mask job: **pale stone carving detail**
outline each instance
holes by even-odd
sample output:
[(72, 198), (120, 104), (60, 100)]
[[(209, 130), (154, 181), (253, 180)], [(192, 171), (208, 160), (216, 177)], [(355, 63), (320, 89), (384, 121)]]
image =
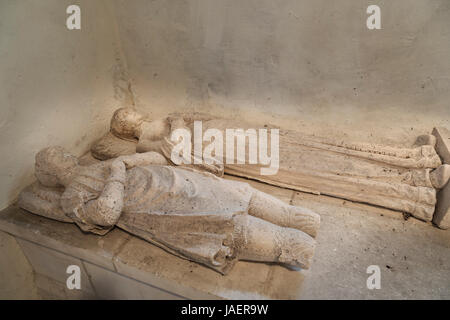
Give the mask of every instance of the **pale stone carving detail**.
[(224, 274), (228, 272), (238, 259), (266, 262), (276, 262), (309, 269), (315, 246), (315, 238), (320, 224), (320, 216), (305, 208), (288, 205), (280, 200), (253, 188), (246, 183), (222, 179), (210, 173), (189, 168), (167, 167), (167, 161), (161, 154), (150, 152), (125, 156), (85, 166), (79, 165), (77, 158), (60, 147), (50, 147), (39, 152), (36, 157), (36, 175), (39, 181), (24, 190), (20, 195), (19, 204), (22, 208), (39, 215), (65, 222), (75, 222), (82, 230), (102, 235), (115, 226), (130, 232), (178, 256), (204, 264)]
[(96, 158), (100, 160), (106, 160), (117, 157), (123, 155), (130, 155), (136, 153), (136, 147), (137, 141), (129, 140), (119, 138), (111, 132), (109, 132), (96, 142), (91, 150), (92, 155)]
[[(317, 137), (288, 130), (280, 130), (280, 167), (276, 175), (262, 177), (259, 165), (226, 164), (222, 167), (208, 168), (205, 169), (218, 175), (223, 172), (301, 191), (330, 195), (354, 201), (367, 203), (409, 213), (420, 219), (431, 221), (436, 206), (436, 190), (442, 188), (448, 179), (437, 179), (441, 174), (435, 169), (441, 165), (441, 161), (434, 148), (436, 141), (433, 136), (420, 136), (412, 148), (403, 148)], [(173, 125), (192, 129), (192, 125), (195, 120), (203, 120), (203, 131), (213, 128), (223, 131), (228, 128), (235, 129), (240, 128), (245, 129), (253, 127), (247, 123), (234, 120), (219, 119), (203, 114), (174, 114), (165, 119), (150, 121), (131, 109), (125, 108), (116, 111), (111, 126), (116, 128), (113, 133), (122, 138), (120, 127), (131, 128), (123, 131), (127, 132), (126, 138), (138, 139), (136, 147), (137, 152), (157, 151), (170, 160), (170, 142), (168, 138)], [(103, 152), (103, 158), (109, 158), (109, 151)], [(97, 150), (95, 144), (92, 150)], [(117, 154), (111, 151), (111, 156)]]

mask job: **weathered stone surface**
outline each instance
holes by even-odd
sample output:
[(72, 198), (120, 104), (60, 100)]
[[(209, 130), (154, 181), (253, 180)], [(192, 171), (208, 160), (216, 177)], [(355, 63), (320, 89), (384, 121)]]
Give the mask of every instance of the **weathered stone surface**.
[[(435, 188), (441, 188), (433, 185), (426, 169), (437, 168), (440, 164), (440, 160), (433, 146), (435, 138), (431, 135), (418, 137), (418, 145), (411, 147), (397, 147), (345, 140), (303, 134), (299, 132), (280, 129), (279, 140), (279, 165), (273, 175), (262, 175), (262, 170), (268, 169), (261, 165), (236, 164), (226, 161), (220, 168), (219, 172), (253, 179), (281, 187), (293, 189), (298, 191), (329, 195), (345, 199), (367, 203), (409, 213), (422, 220), (431, 221), (435, 209), (436, 195)], [(138, 138), (137, 152), (157, 151), (170, 159), (173, 146), (169, 140), (170, 135), (166, 127), (170, 126), (170, 131), (181, 128), (192, 130), (194, 120), (202, 120), (203, 131), (216, 128), (224, 137), (227, 129), (251, 129), (256, 127), (242, 121), (192, 114), (178, 114), (155, 120), (146, 119), (133, 109), (123, 108), (116, 111), (111, 122), (111, 128), (115, 128), (115, 135), (125, 139)], [(97, 143), (108, 146), (102, 149), (104, 154), (98, 157), (104, 159), (117, 155), (116, 150), (121, 148), (121, 141), (116, 139), (111, 144), (106, 136)], [(192, 164), (199, 169), (215, 173), (214, 169), (200, 164)], [(161, 121), (166, 122), (166, 126), (161, 126)], [(166, 130), (155, 130), (162, 127)], [(250, 148), (248, 140), (246, 148)], [(92, 151), (96, 151), (95, 144)], [(194, 131), (193, 142), (195, 144)]]
[[(436, 210), (433, 219), (433, 223), (440, 228), (445, 229), (450, 228), (450, 182), (445, 187), (438, 192)], [(437, 127), (439, 128), (434, 128), (433, 133), (437, 140), (436, 145), (436, 149), (438, 153), (442, 159), (445, 164), (450, 164), (450, 131), (443, 127)]]
[(98, 159), (103, 160), (110, 159), (103, 156), (106, 151), (110, 157), (116, 157), (122, 155), (132, 154), (136, 152), (136, 146), (137, 142), (122, 140), (120, 144), (116, 143), (115, 144), (116, 140), (120, 140), (112, 133), (110, 132), (105, 136), (93, 146), (92, 150), (92, 154)]
[(0, 300), (11, 299), (23, 299), (27, 300), (39, 298), (36, 287), (34, 283), (34, 273), (32, 267), (25, 256), (14, 236), (1, 231), (0, 232)]
[(293, 271), (285, 267), (253, 262), (239, 261), (227, 276), (223, 276), (209, 268), (174, 256), (159, 248), (151, 245), (138, 238), (132, 238), (125, 246), (115, 259), (115, 264), (119, 273), (123, 274), (140, 281), (164, 288), (179, 295), (195, 299), (290, 299), (295, 298), (304, 279), (304, 271)]
[(169, 300), (183, 299), (183, 297), (178, 296), (156, 287), (147, 285), (138, 281), (129, 278), (89, 263), (85, 263), (86, 268), (91, 278), (94, 288), (95, 286), (97, 297), (104, 299), (118, 299), (125, 300), (123, 299), (140, 300), (145, 299), (152, 300), (171, 299)]
[(47, 147), (36, 154), (35, 172), (38, 182), (23, 190), (18, 201), (19, 206), (38, 215), (64, 222), (75, 222), (83, 231), (104, 235), (115, 226), (155, 244), (176, 255), (208, 266), (223, 274), (227, 274), (238, 260), (245, 260), (284, 264), (308, 269), (315, 245), (314, 239), (320, 224), (320, 217), (306, 208), (291, 206), (270, 195), (255, 189), (246, 183), (223, 179), (201, 171), (167, 165), (167, 160), (160, 153), (152, 152), (121, 156), (113, 160), (85, 166), (80, 165), (79, 159), (60, 147)]
[[(119, 254), (115, 257), (114, 262), (116, 268), (119, 273), (148, 284), (164, 289), (180, 296), (187, 297), (191, 299), (203, 299), (220, 298), (210, 294), (206, 291), (198, 290), (195, 285), (190, 287), (190, 279), (185, 279), (186, 271), (190, 272), (197, 263), (192, 262), (176, 257), (153, 245), (149, 245), (146, 241), (133, 237), (123, 248)], [(210, 270), (207, 268), (203, 267), (204, 270)], [(208, 283), (202, 280), (201, 283)]]
[[(114, 261), (119, 272), (126, 276), (168, 291), (176, 290), (172, 287), (180, 287), (172, 294), (194, 299), (215, 297), (229, 299), (248, 298), (301, 299), (340, 299), (344, 298), (355, 299), (383, 299), (446, 299), (450, 298), (450, 232), (434, 228), (430, 228), (429, 224), (413, 219), (404, 220), (397, 212), (385, 209), (324, 196), (318, 196), (302, 193), (296, 193), (293, 202), (313, 209), (322, 215), (322, 227), (318, 234), (318, 244), (311, 270), (293, 271), (282, 266), (240, 261), (230, 273), (224, 277), (210, 269), (172, 255), (138, 238), (131, 237), (131, 241), (124, 246)], [(39, 228), (40, 220), (52, 222), (54, 232), (50, 236), (70, 243), (70, 232), (63, 237), (58, 233), (67, 226), (74, 232), (72, 238), (77, 239), (76, 233), (80, 232), (76, 226), (52, 221), (32, 215), (17, 208), (18, 216), (36, 218), (28, 220), (26, 231), (39, 237), (40, 233)], [(382, 290), (368, 290), (366, 286), (367, 275), (366, 268), (373, 263), (381, 267)], [(44, 297), (51, 298), (52, 287), (46, 284), (47, 291)], [(122, 234), (126, 239), (126, 233), (120, 230), (112, 230)], [(97, 236), (83, 234), (88, 238)], [(254, 187), (259, 189), (258, 183), (254, 183)], [(54, 284), (61, 289), (59, 282)], [(58, 299), (66, 299), (62, 296)]]
[(89, 292), (82, 290), (72, 290), (68, 289), (65, 283), (59, 282), (53, 279), (41, 274), (35, 274), (35, 282), (40, 299), (47, 300), (88, 300), (97, 299), (97, 296), (93, 292)]
[(243, 178), (229, 175), (225, 175), (224, 178), (226, 179), (243, 182), (247, 183), (256, 189), (263, 192), (271, 195), (281, 200), (287, 204), (291, 204), (292, 199), (295, 191), (289, 189), (277, 187), (269, 184), (263, 183), (250, 179)]
[(66, 254), (86, 260), (114, 271), (112, 260), (114, 255), (129, 238), (129, 235), (119, 230), (113, 230), (104, 236), (83, 233), (79, 228), (72, 224), (55, 221), (35, 215), (16, 206), (11, 206), (0, 213), (0, 229), (23, 239), (31, 241)]
[[(32, 241), (36, 244), (42, 244), (80, 259), (99, 266), (106, 267), (124, 276), (171, 293), (175, 296), (197, 299), (295, 299), (304, 279), (305, 271), (293, 270), (278, 265), (243, 261), (238, 262), (230, 273), (226, 277), (211, 269), (190, 261), (175, 256), (141, 239), (134, 237), (119, 229), (115, 229), (103, 237), (90, 234), (82, 233), (76, 225), (54, 221), (31, 214), (17, 207), (11, 207), (0, 213), (0, 229)], [(77, 299), (78, 298), (89, 299), (90, 295), (78, 294), (64, 291), (64, 283), (39, 285), (46, 294), (44, 298), (52, 299), (63, 298)], [(88, 271), (95, 289), (97, 284), (95, 277), (98, 273), (91, 275)], [(109, 265), (109, 259), (114, 255), (114, 266)], [(98, 241), (102, 240), (106, 241), (99, 248)], [(59, 280), (66, 279), (67, 275), (60, 275)], [(254, 187), (264, 189), (264, 185), (258, 186), (256, 182)], [(100, 283), (104, 288), (108, 285)], [(108, 245), (108, 240), (114, 242)], [(112, 233), (115, 237), (109, 238)], [(118, 288), (115, 294), (119, 295)], [(54, 297), (49, 293), (54, 292)], [(106, 252), (108, 259), (105, 260)]]
[[(294, 203), (308, 206), (320, 214), (322, 219), (321, 228), (317, 237), (317, 247), (311, 270), (306, 271), (304, 284), (298, 298), (304, 299), (450, 299), (450, 232), (430, 227), (430, 224), (416, 219), (405, 219), (394, 211), (334, 198), (297, 193), (294, 199)], [(365, 272), (370, 265), (378, 265), (381, 273), (381, 290), (369, 290), (365, 284), (370, 274)]]
[(430, 145), (431, 146), (435, 147), (436, 143), (436, 137), (430, 134), (426, 134), (418, 136), (414, 144), (414, 146)]
[(34, 269), (35, 273), (43, 275), (61, 283), (65, 284), (70, 274), (66, 273), (67, 269), (71, 264), (79, 267), (81, 272), (81, 290), (91, 293), (94, 293), (88, 277), (81, 260), (31, 242), (20, 238), (18, 241), (25, 255)]
[(450, 164), (450, 130), (447, 129), (443, 127), (437, 127), (435, 128), (434, 128), (432, 133), (436, 138), (436, 150), (443, 161), (445, 163)]
[(450, 228), (450, 182), (445, 187), (438, 192), (437, 199), (436, 211), (433, 218), (433, 223), (437, 226), (442, 229), (446, 229)]

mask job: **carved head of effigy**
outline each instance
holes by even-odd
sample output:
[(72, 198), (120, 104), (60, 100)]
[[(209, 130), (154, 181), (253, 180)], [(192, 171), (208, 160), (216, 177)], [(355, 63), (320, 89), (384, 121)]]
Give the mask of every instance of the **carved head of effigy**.
[(78, 165), (78, 159), (63, 148), (57, 146), (55, 147), (49, 147), (44, 149), (37, 153), (35, 160), (35, 174), (40, 183), (48, 187), (54, 187), (66, 185), (69, 181), (75, 169)]
[(114, 112), (111, 122), (110, 127), (113, 134), (120, 138), (127, 139), (135, 139), (139, 137), (140, 126), (144, 120), (144, 116), (139, 113), (135, 110), (131, 108), (120, 108)]

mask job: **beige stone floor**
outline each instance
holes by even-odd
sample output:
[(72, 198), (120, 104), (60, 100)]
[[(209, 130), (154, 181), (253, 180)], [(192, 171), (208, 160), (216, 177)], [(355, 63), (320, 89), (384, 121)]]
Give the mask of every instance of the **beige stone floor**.
[[(321, 299), (450, 299), (450, 230), (446, 231), (438, 229), (427, 223), (411, 218), (405, 220), (401, 213), (385, 209), (324, 196), (318, 196), (275, 187), (247, 180), (255, 187), (271, 194), (289, 203), (310, 208), (319, 213), (322, 219), (321, 229), (317, 238), (317, 247), (313, 263), (310, 270), (289, 270), (280, 266), (270, 266), (240, 261), (228, 278), (219, 276), (213, 271), (172, 256), (138, 239), (131, 237), (115, 259), (116, 267), (126, 273), (129, 266), (139, 267), (142, 272), (156, 272), (163, 276), (167, 268), (159, 264), (163, 261), (173, 261), (174, 268), (180, 267), (180, 276), (187, 285), (196, 282), (196, 288), (202, 290), (201, 277), (206, 277), (210, 283), (214, 294), (228, 298), (263, 298), (269, 296), (276, 298)], [(34, 285), (33, 273), (13, 237), (0, 233), (1, 250), (0, 271), (0, 298), (38, 298)], [(367, 275), (366, 270), (369, 265), (378, 265), (381, 270), (381, 290), (369, 290), (366, 286)], [(155, 259), (136, 260), (133, 254), (140, 250), (143, 256), (148, 253)], [(140, 280), (141, 274), (132, 275), (135, 279)], [(226, 177), (230, 179), (244, 180), (236, 177)]]
[[(450, 299), (450, 230), (442, 230), (414, 218), (405, 219), (402, 213), (386, 209), (325, 196), (320, 196), (283, 189), (249, 181), (255, 187), (263, 191), (270, 193), (291, 204), (310, 208), (321, 215), (321, 226), (317, 239), (317, 247), (311, 269), (304, 272), (304, 280), (298, 291), (297, 298), (304, 299)], [(381, 272), (381, 290), (368, 290), (366, 283), (368, 276), (367, 267), (371, 265), (379, 265)]]

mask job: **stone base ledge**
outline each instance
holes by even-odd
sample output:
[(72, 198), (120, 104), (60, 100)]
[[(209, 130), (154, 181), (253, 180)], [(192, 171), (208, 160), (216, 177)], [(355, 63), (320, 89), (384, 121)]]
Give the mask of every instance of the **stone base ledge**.
[[(57, 298), (89, 299), (94, 298), (119, 299), (297, 299), (304, 277), (304, 271), (291, 270), (282, 266), (239, 261), (229, 275), (224, 276), (211, 269), (175, 256), (147, 242), (116, 228), (104, 236), (83, 233), (76, 225), (55, 221), (32, 214), (14, 205), (0, 212), (0, 230), (15, 236), (36, 273), (36, 284), (45, 296)], [(69, 265), (78, 265), (81, 270), (81, 290), (69, 290), (66, 286), (67, 275), (66, 270)]]

